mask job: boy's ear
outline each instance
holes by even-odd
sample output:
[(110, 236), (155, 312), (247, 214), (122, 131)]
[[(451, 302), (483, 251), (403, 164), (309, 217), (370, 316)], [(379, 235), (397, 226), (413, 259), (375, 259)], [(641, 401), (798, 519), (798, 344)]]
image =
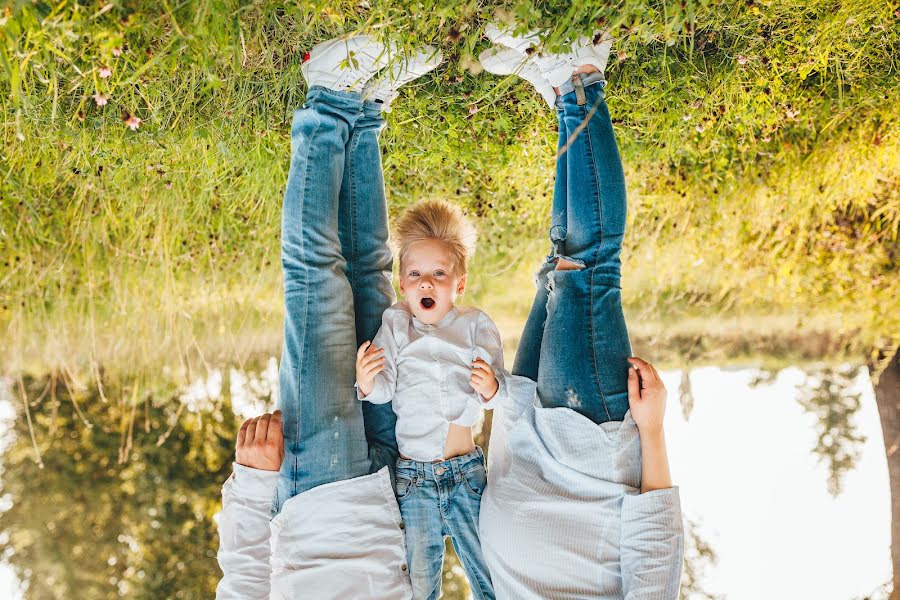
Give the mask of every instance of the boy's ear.
[(399, 285), (400, 293), (403, 295), (405, 295), (405, 290), (404, 283), (402, 278), (399, 278)]
[(460, 279), (457, 286), (457, 292), (456, 290), (457, 295), (461, 295), (464, 293), (466, 284), (466, 279), (467, 275), (465, 273)]

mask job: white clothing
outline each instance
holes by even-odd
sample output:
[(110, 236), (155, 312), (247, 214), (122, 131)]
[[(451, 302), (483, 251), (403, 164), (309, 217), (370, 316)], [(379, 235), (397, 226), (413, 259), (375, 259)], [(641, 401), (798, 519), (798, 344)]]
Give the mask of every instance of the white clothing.
[(543, 408), (532, 381), (523, 377), (510, 377), (507, 382), (510, 401), (495, 408), (488, 457), (489, 482), (482, 498), (480, 517), (480, 538), (497, 599), (504, 600), (616, 600), (638, 598), (645, 600), (675, 600), (678, 596), (684, 548), (683, 528), (678, 487), (641, 493), (641, 450), (638, 430), (629, 410), (622, 421), (598, 424), (566, 407)]
[[(372, 343), (384, 350), (384, 369), (376, 375), (373, 391), (364, 397), (358, 389), (358, 398), (377, 404), (391, 402), (397, 417), (396, 434), (400, 455), (414, 460), (426, 462), (442, 459), (450, 425), (472, 426), (482, 418), (482, 408), (491, 408), (506, 398), (504, 362), (500, 335), (495, 325), (485, 313), (473, 307), (454, 307), (435, 325), (424, 324), (414, 316), (406, 302), (400, 302), (383, 312), (382, 325)], [(500, 387), (488, 403), (469, 384), (473, 360), (477, 358), (485, 360), (494, 370)]]
[[(640, 447), (637, 429), (629, 412), (623, 421), (597, 425), (569, 408), (544, 408), (539, 405), (534, 382), (522, 377), (507, 377), (509, 395), (494, 417), (489, 453), (490, 481), (482, 498), (480, 536), (498, 600), (576, 599), (581, 600), (676, 600), (683, 556), (683, 530), (678, 487), (640, 494)], [(290, 498), (270, 525), (270, 509), (278, 474), (237, 466), (223, 489), (223, 509), (219, 519), (220, 543), (218, 559), (224, 575), (216, 594), (219, 599), (313, 598), (323, 600), (352, 598), (409, 599), (412, 595), (405, 563), (406, 552), (398, 506), (385, 468), (375, 474), (320, 486)]]
[(409, 578), (402, 521), (387, 467), (374, 474), (319, 486), (288, 499), (277, 516), (271, 520), (272, 501), (279, 472), (254, 469), (235, 464), (233, 473), (223, 486), (223, 506), (219, 518), (220, 546), (218, 560), (224, 574), (217, 587), (216, 599), (258, 600), (307, 598), (319, 600), (345, 600), (351, 598), (389, 600), (409, 600), (413, 596)]

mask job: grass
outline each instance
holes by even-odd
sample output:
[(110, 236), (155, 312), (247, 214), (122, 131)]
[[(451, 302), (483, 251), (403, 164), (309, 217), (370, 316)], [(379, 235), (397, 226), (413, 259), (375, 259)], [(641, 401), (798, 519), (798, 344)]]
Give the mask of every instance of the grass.
[[(482, 239), (467, 300), (494, 315), (512, 345), (531, 298), (530, 273), (541, 258), (553, 177), (555, 118), (524, 83), (482, 74), (472, 57), (487, 46), (482, 25), (495, 18), (547, 29), (546, 47), (555, 49), (567, 35), (611, 26), (619, 39), (608, 72), (608, 98), (627, 169), (630, 207), (623, 294), (636, 345), (676, 362), (685, 340), (702, 340), (684, 360), (730, 360), (738, 353), (763, 355), (782, 340), (828, 337), (827, 352), (861, 354), (900, 336), (897, 265), (900, 206), (900, 166), (897, 4), (858, 1), (620, 2), (325, 2), (319, 0), (290, 5), (262, 0), (252, 3), (220, 1), (14, 3), (0, 15), (0, 103), (2, 107), (0, 166), (0, 360), (6, 373), (62, 371), (87, 385), (105, 373), (146, 377), (165, 369), (188, 376), (208, 364), (243, 363), (260, 354), (279, 352), (281, 315), (279, 252), (280, 203), (289, 158), (289, 119), (306, 91), (299, 67), (303, 49), (334, 35), (358, 30), (391, 37), (408, 48), (426, 42), (441, 46), (447, 59), (437, 71), (410, 86), (396, 105), (383, 139), (386, 180), (392, 214), (421, 196), (447, 197), (461, 203), (479, 222)], [(142, 120), (134, 132), (123, 121), (132, 116)]]

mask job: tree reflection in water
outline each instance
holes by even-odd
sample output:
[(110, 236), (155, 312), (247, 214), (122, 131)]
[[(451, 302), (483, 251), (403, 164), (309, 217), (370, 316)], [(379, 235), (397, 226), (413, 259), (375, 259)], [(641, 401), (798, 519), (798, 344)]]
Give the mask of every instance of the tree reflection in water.
[[(183, 404), (147, 398), (132, 405), (130, 401), (116, 402), (109, 388), (104, 402), (96, 390), (79, 394), (77, 409), (64, 385), (53, 398), (48, 394), (37, 402), (52, 379), (25, 381), (36, 438), (43, 458), (43, 469), (37, 464), (26, 419), (17, 418), (12, 428), (13, 438), (3, 457), (2, 495), (11, 505), (0, 517), (0, 551), (27, 587), (24, 597), (38, 600), (64, 598), (210, 598), (220, 575), (215, 559), (216, 538), (214, 517), (220, 506), (220, 486), (231, 470), (235, 418), (226, 402), (219, 403), (213, 414), (183, 414)], [(131, 430), (130, 456), (119, 465), (120, 449), (127, 446)], [(121, 390), (123, 398), (132, 398), (131, 390)], [(16, 412), (23, 413), (22, 400), (18, 399)]]
[[(823, 366), (807, 370), (804, 381), (797, 388), (797, 400), (803, 409), (816, 417), (817, 443), (812, 450), (827, 467), (829, 474), (827, 483), (828, 491), (834, 496), (840, 495), (843, 476), (854, 469), (859, 458), (859, 451), (866, 438), (858, 434), (853, 419), (861, 407), (861, 394), (851, 392), (861, 370), (860, 366), (845, 365), (841, 366)], [(777, 379), (780, 370), (760, 370), (749, 385), (756, 387), (770, 385)]]
[(841, 492), (842, 476), (854, 469), (859, 457), (860, 447), (866, 438), (858, 434), (851, 420), (861, 407), (861, 394), (849, 392), (860, 372), (860, 367), (826, 367), (808, 374), (805, 382), (800, 387), (798, 401), (803, 408), (817, 417), (817, 444), (813, 451), (828, 467), (829, 475), (827, 484), (829, 492), (835, 497)]

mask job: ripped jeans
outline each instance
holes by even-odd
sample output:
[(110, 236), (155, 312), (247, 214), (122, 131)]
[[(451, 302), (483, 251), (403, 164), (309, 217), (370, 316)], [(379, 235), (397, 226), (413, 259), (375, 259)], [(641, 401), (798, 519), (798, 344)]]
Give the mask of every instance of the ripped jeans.
[[(557, 101), (559, 124), (559, 150), (550, 229), (551, 252), (537, 274), (537, 293), (523, 332), (512, 373), (535, 380), (541, 404), (545, 407), (567, 407), (580, 413), (597, 423), (623, 420), (628, 408), (627, 379), (631, 349), (621, 303), (620, 256), (626, 221), (626, 191), (623, 169), (604, 95), (605, 82), (599, 73), (577, 76)], [(556, 262), (561, 259), (576, 265), (577, 270), (555, 270)]]

